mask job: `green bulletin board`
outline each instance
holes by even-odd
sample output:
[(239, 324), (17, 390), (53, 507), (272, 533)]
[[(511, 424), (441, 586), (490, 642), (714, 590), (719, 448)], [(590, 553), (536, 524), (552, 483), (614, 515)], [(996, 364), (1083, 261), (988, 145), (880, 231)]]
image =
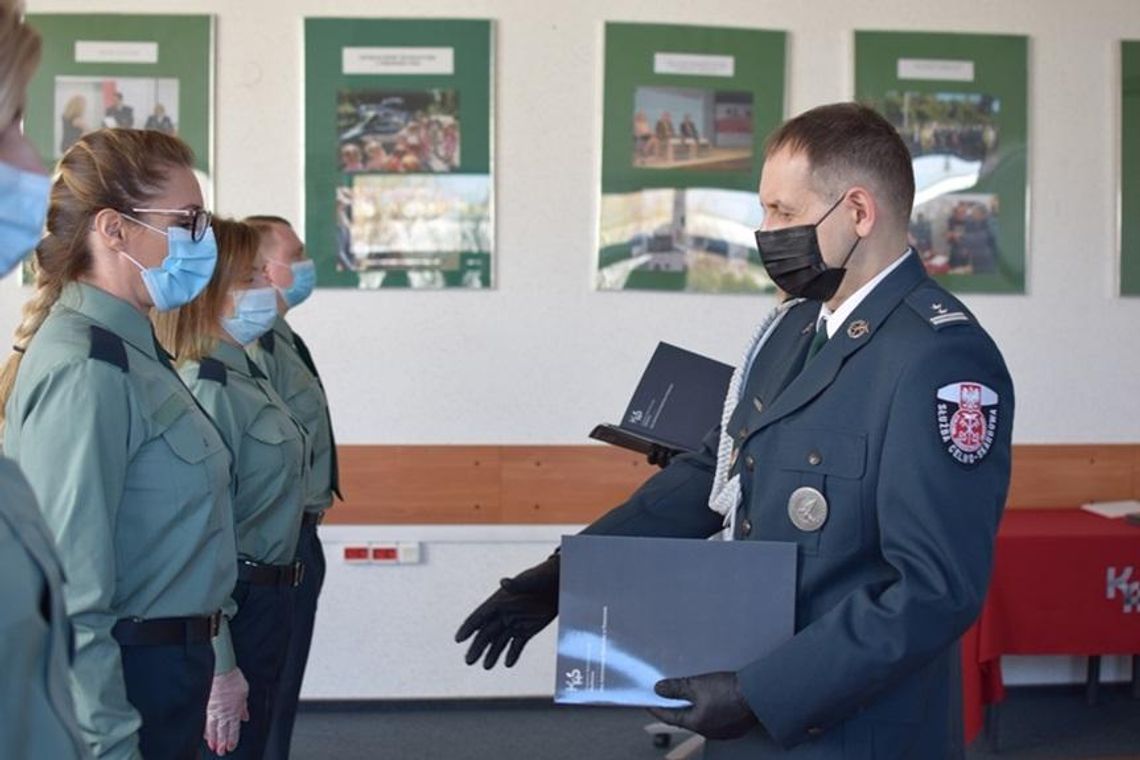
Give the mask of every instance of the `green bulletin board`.
[(311, 18), (305, 20), (305, 144), (306, 242), (318, 269), (318, 282), (324, 287), (387, 288), (487, 288), (493, 283), (492, 75), (492, 23), (485, 20), (369, 19)]
[(1140, 295), (1140, 41), (1124, 41), (1122, 45), (1122, 113), (1121, 136), (1120, 235), (1121, 263), (1121, 295)]
[(87, 14), (29, 14), (28, 21), (43, 35), (43, 62), (29, 86), (24, 128), (47, 166), (52, 165), (81, 133), (103, 127), (153, 128), (176, 134), (190, 145), (196, 157), (196, 168), (209, 177), (212, 173), (212, 128), (214, 19), (210, 16)]
[(605, 77), (599, 242), (595, 286), (601, 290), (647, 289), (713, 293), (762, 291), (773, 289), (757, 255), (753, 233), (762, 220), (756, 193), (765, 138), (783, 120), (785, 39), (784, 32), (737, 28), (607, 23), (605, 30)]
[(1027, 177), (1027, 38), (1023, 36), (896, 32), (855, 32), (855, 98), (879, 110), (899, 131), (914, 157), (916, 195), (910, 230), (911, 243), (922, 257), (929, 273), (956, 292), (1024, 293), (1028, 200)]

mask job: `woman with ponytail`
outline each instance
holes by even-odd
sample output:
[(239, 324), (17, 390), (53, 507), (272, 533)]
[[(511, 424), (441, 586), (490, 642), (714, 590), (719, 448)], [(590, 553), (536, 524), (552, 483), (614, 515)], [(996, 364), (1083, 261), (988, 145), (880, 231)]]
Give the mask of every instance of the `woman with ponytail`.
[[(0, 662), (4, 662), (4, 676), (0, 680), (0, 755), (21, 760), (47, 757), (74, 760), (89, 757), (78, 725), (68, 685), (70, 631), (62, 593), (62, 573), (53, 542), (27, 482), (14, 462), (0, 457), (0, 632)], [(20, 119), (27, 85), (40, 59), (41, 37), (22, 20), (22, 8), (13, 0), (0, 0), (0, 277), (17, 267), (37, 242), (42, 232), (50, 182), (32, 144), (21, 134)]]
[(266, 755), (266, 742), (291, 629), (295, 592), (304, 570), (296, 559), (310, 452), (304, 428), (276, 393), (268, 379), (246, 354), (244, 348), (271, 328), (277, 317), (277, 293), (269, 281), (257, 229), (240, 221), (214, 219), (213, 224), (219, 250), (218, 265), (204, 293), (185, 307), (155, 315), (158, 338), (177, 358), (178, 371), (205, 411), (213, 418), (235, 458), (233, 507), (238, 551), (238, 582), (222, 611), (230, 636), (217, 639), (214, 685), (207, 710), (206, 757), (227, 755), (258, 760)]
[(45, 233), (35, 252), (36, 290), (15, 333), (14, 352), (0, 373), (0, 405), (4, 420), (4, 451), (23, 468), (57, 547), (67, 580), (64, 599), (76, 635), (71, 687), (80, 726), (92, 751), (99, 758), (197, 758), (213, 673), (213, 637), (218, 632), (219, 610), (234, 585), (236, 560), (230, 498), (230, 453), (213, 423), (199, 407), (156, 340), (147, 314), (184, 305), (204, 288), (213, 271), (217, 251), (188, 147), (176, 138), (153, 131), (106, 129), (84, 135), (61, 157), (51, 189)]

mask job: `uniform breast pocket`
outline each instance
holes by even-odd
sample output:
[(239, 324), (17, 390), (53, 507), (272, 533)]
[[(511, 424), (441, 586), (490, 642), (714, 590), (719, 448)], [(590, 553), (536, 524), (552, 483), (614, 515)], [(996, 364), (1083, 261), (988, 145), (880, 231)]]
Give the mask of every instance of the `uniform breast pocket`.
[(859, 433), (822, 429), (795, 428), (780, 431), (770, 461), (776, 471), (776, 501), (786, 509), (782, 519), (789, 536), (808, 552), (828, 556), (841, 556), (857, 550), (862, 545), (863, 535), (862, 481), (866, 462), (866, 436)]
[(303, 461), (303, 443), (300, 432), (295, 424), (277, 409), (270, 408), (256, 418), (247, 431), (247, 435), (256, 442), (256, 448), (260, 451), (259, 458), (266, 460), (257, 464), (260, 466), (270, 465), (277, 469), (299, 474)]
[(219, 434), (210, 421), (198, 410), (188, 405), (183, 413), (161, 432), (161, 438), (172, 455), (167, 464), (165, 476), (170, 484), (178, 484), (180, 497), (178, 501), (191, 501), (227, 489), (229, 480), (229, 456)]
[(286, 404), (296, 417), (308, 428), (308, 432), (312, 436), (325, 417), (323, 392), (316, 380), (312, 380), (286, 400)]

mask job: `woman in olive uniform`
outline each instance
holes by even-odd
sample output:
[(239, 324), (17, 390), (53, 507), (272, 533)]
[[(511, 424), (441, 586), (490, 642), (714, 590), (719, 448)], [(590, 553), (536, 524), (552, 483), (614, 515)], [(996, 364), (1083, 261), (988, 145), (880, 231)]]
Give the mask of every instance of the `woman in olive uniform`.
[[(68, 685), (71, 632), (62, 598), (62, 573), (51, 538), (24, 477), (14, 462), (0, 458), (0, 662), (4, 662), (4, 676), (0, 681), (0, 753), (17, 760), (51, 757), (65, 760), (89, 757), (77, 724)], [(20, 131), (20, 115), (27, 85), (40, 59), (41, 37), (21, 19), (22, 8), (12, 0), (0, 0), (0, 277), (17, 266), (40, 238), (51, 184), (31, 144)]]
[(213, 271), (216, 249), (187, 145), (158, 131), (102, 130), (83, 136), (61, 159), (51, 191), (46, 234), (36, 249), (37, 283), (15, 335), (15, 351), (0, 374), (0, 404), (5, 412), (4, 450), (24, 471), (56, 544), (67, 579), (64, 602), (76, 635), (71, 687), (80, 727), (95, 756), (103, 758), (195, 758), (200, 745), (213, 670), (212, 636), (217, 632), (218, 612), (237, 576), (230, 496), (230, 455), (216, 427), (199, 407), (159, 347), (146, 312), (177, 307), (201, 292)]
[[(254, 759), (263, 757), (277, 686), (289, 640), (295, 592), (303, 570), (295, 558), (302, 519), (309, 453), (304, 430), (244, 348), (272, 327), (277, 315), (276, 293), (266, 275), (257, 230), (239, 221), (213, 220), (219, 251), (218, 266), (203, 295), (185, 307), (155, 317), (159, 339), (177, 357), (179, 372), (204, 409), (212, 416), (235, 457), (233, 510), (238, 544), (237, 585), (224, 610), (232, 640), (232, 649), (217, 649), (214, 690), (208, 711), (206, 741), (211, 753)], [(248, 721), (244, 726), (229, 684), (243, 678), (248, 682)]]

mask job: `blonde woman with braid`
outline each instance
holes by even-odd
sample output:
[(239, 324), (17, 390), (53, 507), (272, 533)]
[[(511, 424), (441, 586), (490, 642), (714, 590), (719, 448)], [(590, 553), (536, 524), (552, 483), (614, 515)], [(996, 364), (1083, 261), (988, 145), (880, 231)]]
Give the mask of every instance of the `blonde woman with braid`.
[(23, 468), (56, 544), (67, 579), (64, 601), (76, 635), (71, 686), (80, 727), (93, 753), (99, 758), (163, 760), (198, 757), (213, 673), (213, 637), (218, 631), (219, 609), (234, 585), (236, 559), (230, 499), (230, 453), (213, 423), (199, 407), (157, 343), (147, 315), (151, 309), (168, 310), (188, 302), (204, 288), (214, 268), (216, 249), (187, 145), (158, 131), (100, 130), (81, 137), (61, 159), (51, 190), (45, 235), (36, 248), (36, 290), (16, 331), (13, 353), (0, 373), (0, 406), (4, 414), (4, 451)]
[[(70, 760), (89, 757), (77, 723), (68, 684), (70, 630), (62, 596), (62, 573), (53, 543), (28, 484), (14, 462), (0, 457), (0, 632), (0, 662), (4, 662), (4, 676), (0, 680), (0, 746), (5, 757), (21, 760), (47, 757)], [(40, 59), (41, 37), (22, 20), (22, 7), (12, 0), (0, 0), (0, 277), (17, 267), (38, 241), (42, 231), (50, 183), (32, 145), (19, 130), (26, 88)]]
[[(305, 430), (273, 388), (267, 377), (245, 353), (245, 347), (271, 328), (277, 317), (277, 295), (268, 278), (257, 229), (240, 221), (214, 219), (213, 225), (219, 249), (218, 266), (203, 295), (180, 309), (160, 314), (154, 319), (160, 340), (177, 358), (179, 372), (205, 411), (213, 418), (234, 455), (234, 515), (238, 555), (238, 581), (224, 610), (233, 648), (216, 650), (215, 679), (207, 714), (205, 757), (227, 756), (257, 760), (263, 757), (291, 629), (296, 590), (304, 570), (296, 558), (310, 454)], [(236, 685), (248, 684), (248, 700)]]

